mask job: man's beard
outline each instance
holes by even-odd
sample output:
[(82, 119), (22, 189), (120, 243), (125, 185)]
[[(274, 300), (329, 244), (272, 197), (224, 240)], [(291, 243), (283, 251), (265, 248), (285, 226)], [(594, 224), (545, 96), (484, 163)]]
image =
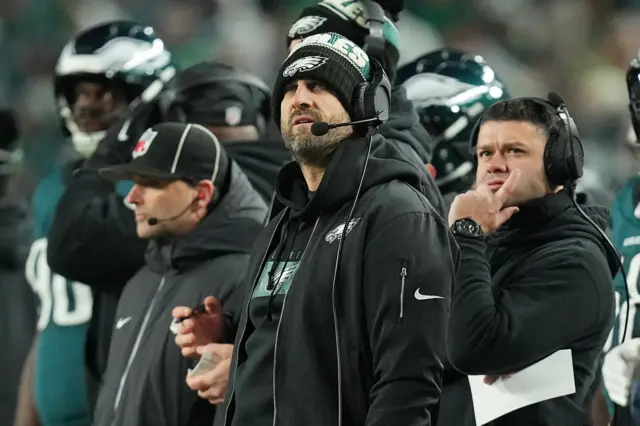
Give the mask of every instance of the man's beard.
[[(320, 136), (314, 136), (311, 132), (310, 125), (305, 131), (294, 133), (293, 129), (293, 125), (289, 124), (288, 128), (283, 133), (284, 141), (286, 146), (299, 164), (317, 167), (326, 168), (336, 150), (341, 142), (347, 138), (353, 133), (350, 125), (329, 130), (327, 134)], [(345, 113), (331, 116), (326, 120), (329, 124), (335, 124), (349, 121), (349, 116)], [(297, 115), (307, 115), (311, 117), (316, 121), (326, 121), (311, 111), (304, 111), (294, 115), (289, 121), (291, 124)]]

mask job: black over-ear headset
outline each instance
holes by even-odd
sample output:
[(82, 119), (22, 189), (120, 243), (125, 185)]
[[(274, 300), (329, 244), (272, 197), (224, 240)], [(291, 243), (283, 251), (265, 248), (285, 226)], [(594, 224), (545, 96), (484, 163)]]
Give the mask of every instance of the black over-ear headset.
[(171, 117), (171, 119), (181, 122), (188, 122), (187, 115), (183, 106), (188, 103), (187, 92), (197, 87), (225, 83), (238, 83), (256, 90), (260, 94), (254, 97), (255, 104), (259, 104), (259, 113), (255, 124), (260, 134), (266, 134), (266, 124), (271, 118), (271, 107), (270, 102), (271, 92), (267, 85), (258, 77), (250, 73), (222, 63), (210, 62), (211, 72), (202, 73), (195, 78), (188, 81), (180, 78), (180, 73), (170, 81), (163, 92), (158, 96), (158, 104), (163, 118)]
[[(584, 157), (584, 150), (574, 121), (570, 115), (561, 97), (555, 93), (549, 93), (548, 100), (532, 97), (522, 98), (518, 100), (527, 100), (554, 111), (558, 126), (549, 134), (544, 153), (544, 164), (547, 177), (550, 183), (558, 186), (572, 184), (583, 175)], [(469, 144), (469, 153), (475, 158), (478, 133), (484, 120), (482, 117), (476, 124), (472, 131)], [(509, 102), (509, 99), (497, 103)]]
[(362, 120), (377, 117), (378, 121), (372, 124), (378, 125), (387, 121), (389, 117), (391, 90), (391, 85), (389, 80), (380, 63), (375, 58), (369, 57), (371, 76), (369, 81), (361, 83), (355, 88), (355, 98), (353, 102), (353, 109), (356, 115), (355, 120)]

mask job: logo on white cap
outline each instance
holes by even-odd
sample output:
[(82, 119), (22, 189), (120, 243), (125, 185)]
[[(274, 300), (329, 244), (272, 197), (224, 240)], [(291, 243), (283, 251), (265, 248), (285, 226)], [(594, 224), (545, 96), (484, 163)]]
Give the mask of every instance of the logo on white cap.
[(146, 154), (153, 140), (157, 136), (158, 132), (150, 129), (147, 129), (139, 139), (133, 150), (132, 154), (132, 158), (137, 158), (142, 156)]
[(241, 121), (242, 117), (242, 108), (238, 106), (228, 106), (225, 111), (225, 122), (230, 126), (234, 126), (238, 125)]

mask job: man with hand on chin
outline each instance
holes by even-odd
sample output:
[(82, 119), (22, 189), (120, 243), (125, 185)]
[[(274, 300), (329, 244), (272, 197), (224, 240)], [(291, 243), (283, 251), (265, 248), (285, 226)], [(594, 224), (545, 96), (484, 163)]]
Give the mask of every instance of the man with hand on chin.
[[(564, 106), (541, 100), (524, 98), (499, 102), (488, 109), (470, 140), (478, 163), (475, 188), (454, 198), (449, 215), (449, 223), (461, 250), (461, 261), (453, 290), (447, 343), (449, 360), (456, 369), (467, 375), (486, 375), (485, 383), (491, 384), (499, 377), (508, 381), (510, 374), (528, 367), (562, 349), (571, 349), (576, 392), (527, 406), (496, 419), (492, 424), (497, 426), (588, 425), (587, 394), (595, 376), (598, 358), (613, 323), (614, 313), (613, 277), (617, 269), (615, 257), (606, 245), (605, 238), (576, 208), (570, 190), (581, 175), (579, 167), (570, 168), (565, 152), (578, 156), (570, 160), (581, 166), (581, 150), (564, 150), (568, 143), (576, 143), (577, 131), (570, 131), (568, 114)], [(444, 389), (440, 425), (475, 425), (467, 383), (454, 389)], [(606, 225), (607, 211), (588, 205), (585, 213), (602, 226)], [(452, 400), (457, 402), (448, 406), (444, 400)]]

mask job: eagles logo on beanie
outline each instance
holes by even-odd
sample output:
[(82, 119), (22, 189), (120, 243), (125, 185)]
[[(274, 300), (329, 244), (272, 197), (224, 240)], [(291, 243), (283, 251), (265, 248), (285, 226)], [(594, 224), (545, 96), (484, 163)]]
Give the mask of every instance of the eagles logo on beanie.
[[(365, 38), (369, 33), (369, 29), (365, 19), (365, 14), (361, 4), (356, 0), (324, 0), (314, 5), (305, 8), (298, 19), (289, 30), (287, 40), (287, 46), (290, 46), (292, 41), (321, 33), (335, 32), (354, 42), (358, 46), (363, 47), (365, 43)], [(399, 32), (392, 19), (386, 16), (383, 28), (383, 36), (385, 43), (384, 58), (376, 58), (382, 63), (389, 78), (393, 82), (399, 58), (399, 49), (400, 39)]]
[(280, 128), (280, 105), (284, 97), (286, 86), (293, 80), (303, 79), (319, 81), (325, 84), (328, 88), (332, 89), (352, 119), (356, 119), (353, 104), (354, 97), (359, 84), (369, 81), (371, 70), (369, 58), (363, 50), (350, 40), (336, 33), (321, 33), (306, 38), (297, 44), (281, 66), (276, 79), (273, 92), (273, 108), (275, 124)]

